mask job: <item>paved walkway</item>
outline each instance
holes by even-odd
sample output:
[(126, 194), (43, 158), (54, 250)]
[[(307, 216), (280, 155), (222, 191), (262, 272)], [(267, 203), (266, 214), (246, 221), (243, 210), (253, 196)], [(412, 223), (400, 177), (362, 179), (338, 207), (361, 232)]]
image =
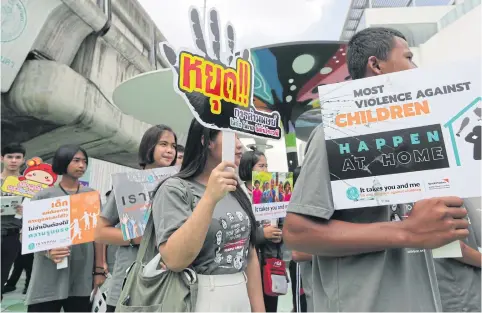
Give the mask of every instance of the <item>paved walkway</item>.
[[(22, 294), (24, 283), (25, 285), (25, 275), (24, 273), (17, 284), (17, 289), (12, 292), (4, 294), (4, 298), (0, 305), (1, 309), (1, 312), (27, 312), (27, 308), (24, 304), (25, 295)], [(279, 299), (278, 308), (278, 312), (291, 312), (292, 308), (291, 290), (289, 288), (289, 293)]]
[(23, 289), (25, 284), (25, 272), (20, 279), (17, 284), (17, 288), (15, 291), (4, 294), (3, 300), (0, 306), (2, 312), (27, 312), (27, 308), (24, 304), (25, 295), (22, 294)]

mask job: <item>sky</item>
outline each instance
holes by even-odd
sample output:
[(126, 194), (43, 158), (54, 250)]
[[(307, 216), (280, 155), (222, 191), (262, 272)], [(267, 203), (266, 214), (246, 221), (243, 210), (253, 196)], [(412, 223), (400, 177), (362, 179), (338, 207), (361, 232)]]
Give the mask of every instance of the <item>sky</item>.
[[(149, 14), (169, 43), (175, 48), (194, 48), (188, 16), (190, 6), (197, 6), (202, 14), (205, 2), (207, 10), (215, 7), (219, 14), (222, 30), (228, 21), (232, 24), (236, 32), (237, 50), (298, 41), (338, 41), (340, 37), (351, 0), (205, 0), (138, 0)], [(270, 171), (287, 171), (287, 167), (285, 155), (284, 141), (272, 142), (267, 143), (275, 147), (266, 152)], [(244, 144), (254, 143), (254, 140), (243, 140)]]

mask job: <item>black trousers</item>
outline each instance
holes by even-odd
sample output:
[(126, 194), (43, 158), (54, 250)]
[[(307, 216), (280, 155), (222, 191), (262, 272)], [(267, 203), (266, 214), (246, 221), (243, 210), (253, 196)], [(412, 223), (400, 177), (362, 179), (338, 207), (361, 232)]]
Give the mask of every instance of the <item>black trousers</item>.
[(1, 283), (2, 295), (3, 293), (3, 288), (8, 278), (10, 271), (15, 260), (21, 248), (21, 244), (19, 238), (19, 231), (10, 231), (6, 235), (2, 235), (1, 248)]
[(265, 305), (265, 308), (266, 312), (277, 312), (278, 298), (277, 296), (273, 297), (274, 296), (269, 296), (263, 293)]
[(92, 308), (90, 301), (90, 297), (70, 297), (66, 299), (46, 302), (34, 304), (28, 306), (28, 312), (61, 312), (61, 308), (65, 312), (91, 312)]
[[(297, 292), (297, 263), (294, 261), (290, 261), (289, 267), (290, 277), (291, 278), (292, 296), (294, 312), (298, 312), (296, 302), (297, 304), (297, 298), (296, 300)], [(306, 295), (304, 294), (300, 296), (300, 306), (301, 312), (307, 312), (307, 306)], [(302, 280), (298, 283), (300, 284), (300, 288), (302, 288)]]
[(31, 276), (34, 257), (33, 253), (22, 255), (20, 250), (13, 266), (13, 270), (9, 278), (6, 283), (7, 286), (15, 287), (17, 283), (20, 278), (24, 269), (26, 272), (26, 277), (25, 288), (28, 288)]

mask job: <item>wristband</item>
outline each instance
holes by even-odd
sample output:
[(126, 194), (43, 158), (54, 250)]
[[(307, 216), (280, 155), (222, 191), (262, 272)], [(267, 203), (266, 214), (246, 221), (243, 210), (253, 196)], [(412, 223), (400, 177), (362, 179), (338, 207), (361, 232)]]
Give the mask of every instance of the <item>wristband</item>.
[(93, 272), (92, 275), (95, 276), (106, 276), (104, 272)]

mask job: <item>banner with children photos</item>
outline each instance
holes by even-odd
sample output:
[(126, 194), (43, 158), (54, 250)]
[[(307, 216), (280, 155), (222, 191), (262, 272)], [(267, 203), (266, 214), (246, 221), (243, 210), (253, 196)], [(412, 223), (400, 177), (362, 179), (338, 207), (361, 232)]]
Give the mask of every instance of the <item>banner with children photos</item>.
[(95, 229), (97, 226), (100, 210), (100, 197), (98, 191), (93, 191), (78, 194), (28, 202), (24, 203), (22, 227), (22, 254), (26, 254), (94, 241)]
[(245, 134), (268, 139), (281, 139), (280, 116), (278, 112), (268, 112), (258, 111), (253, 104), (254, 74), (254, 68), (250, 58), (249, 49), (239, 50), (238, 44), (234, 28), (231, 24), (227, 23), (225, 29), (220, 22), (219, 15), (215, 8), (211, 9), (205, 17), (210, 19), (208, 25), (202, 18), (200, 12), (197, 8), (193, 7), (189, 10), (189, 24), (196, 50), (182, 49), (176, 52), (167, 42), (161, 43), (161, 51), (173, 70), (174, 75), (173, 86), (177, 93), (183, 97), (197, 121), (206, 127)]
[(38, 157), (34, 157), (26, 162), (27, 167), (20, 177), (10, 176), (5, 179), (1, 187), (2, 191), (12, 194), (28, 198), (32, 198), (38, 191), (54, 186), (58, 178), (58, 175), (54, 173), (51, 165), (47, 163), (43, 163), (42, 159)]
[(464, 198), (481, 196), (480, 172), (481, 168), (481, 115), (482, 105), (480, 76), (473, 68), (480, 68), (480, 59), (464, 64), (451, 64), (436, 68), (422, 68), (319, 87), (319, 91), (334, 204), (336, 209), (347, 209), (414, 202), (423, 198), (454, 195)]
[(160, 168), (122, 173), (117, 173), (112, 175), (112, 181), (114, 193), (120, 221), (120, 225), (124, 240), (130, 240), (142, 236), (146, 227), (150, 211), (151, 197), (154, 190), (161, 182), (178, 172), (178, 167), (172, 166), (173, 167)]
[(289, 172), (252, 172), (252, 207), (256, 220), (260, 221), (280, 218), (284, 218), (286, 216), (289, 202), (290, 201), (293, 187), (293, 173)]

